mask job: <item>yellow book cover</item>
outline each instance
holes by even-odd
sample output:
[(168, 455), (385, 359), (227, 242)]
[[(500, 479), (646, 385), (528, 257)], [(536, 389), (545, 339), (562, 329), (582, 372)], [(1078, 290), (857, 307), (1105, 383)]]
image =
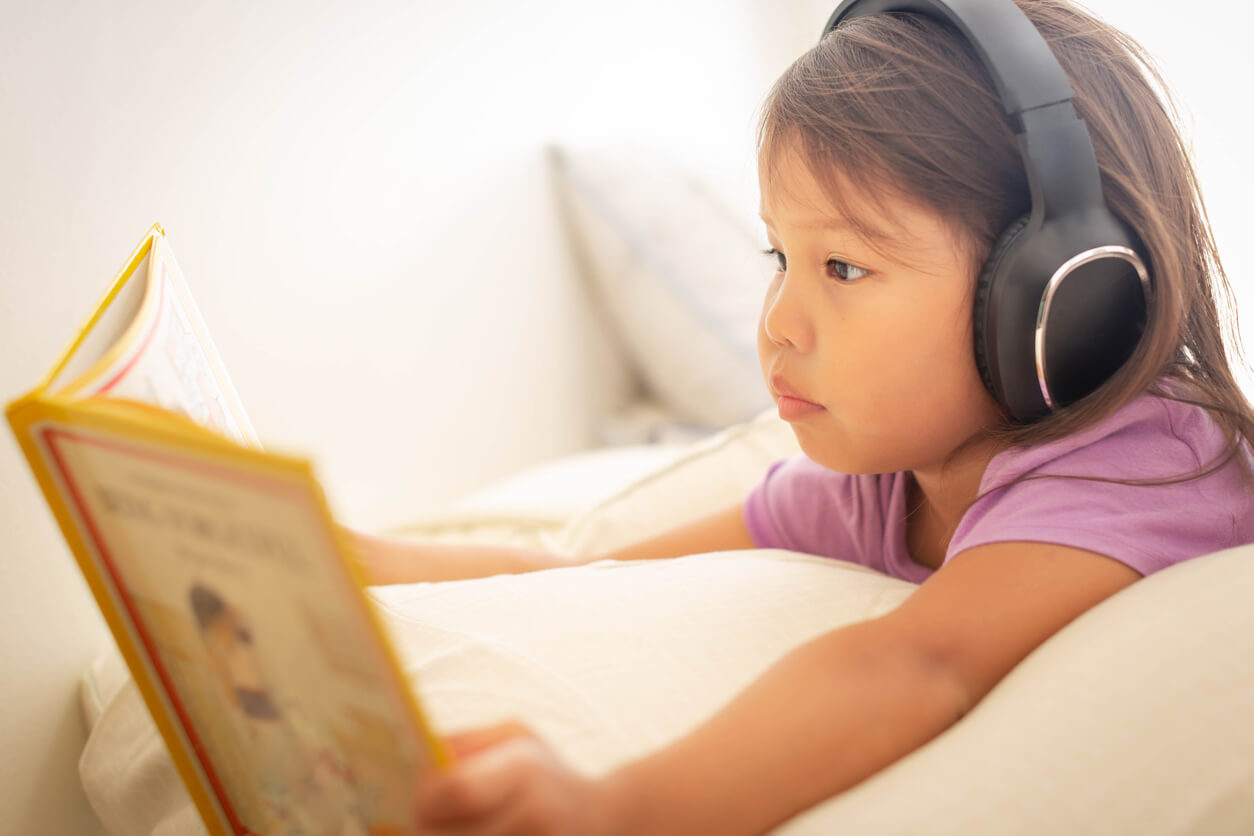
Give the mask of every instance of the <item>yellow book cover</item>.
[(7, 406), (8, 419), (210, 834), (405, 834), (413, 831), (411, 797), (419, 769), (448, 760), (420, 710), (365, 596), (345, 541), (307, 460), (262, 451), (158, 225), (147, 234), (65, 353), (38, 387)]

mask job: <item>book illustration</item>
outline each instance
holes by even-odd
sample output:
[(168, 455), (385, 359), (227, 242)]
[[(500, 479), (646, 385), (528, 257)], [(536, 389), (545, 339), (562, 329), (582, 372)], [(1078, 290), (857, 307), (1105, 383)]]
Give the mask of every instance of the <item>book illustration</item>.
[(213, 674), (212, 698), (224, 723), (214, 727), (214, 738), (205, 747), (230, 759), (218, 773), (248, 808), (240, 817), (257, 832), (314, 832), (319, 829), (343, 835), (368, 833), (370, 815), (354, 781), (351, 770), (333, 738), (326, 738), (303, 718), (299, 698), (279, 696), (263, 669), (260, 651), (243, 614), (224, 599), (213, 587), (197, 582), (188, 591), (188, 598)]

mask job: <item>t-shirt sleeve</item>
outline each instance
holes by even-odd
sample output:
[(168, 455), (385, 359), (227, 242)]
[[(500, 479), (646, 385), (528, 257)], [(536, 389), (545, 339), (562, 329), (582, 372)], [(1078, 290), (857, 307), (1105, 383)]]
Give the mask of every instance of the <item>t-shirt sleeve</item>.
[(884, 525), (882, 504), (872, 477), (856, 477), (832, 471), (801, 455), (773, 463), (762, 481), (751, 490), (744, 504), (745, 524), (754, 542), (759, 548), (778, 548), (863, 563), (867, 554), (881, 551)]
[(792, 485), (798, 471), (804, 469), (800, 464), (801, 456), (775, 462), (768, 469), (763, 479), (749, 492), (744, 504), (744, 519), (748, 532), (758, 548), (775, 548), (808, 551), (796, 545), (798, 532), (792, 531), (785, 504), (781, 499), (782, 495), (795, 492)]
[(1120, 419), (1073, 438), (1022, 451), (1008, 451), (993, 459), (984, 475), (980, 496), (963, 517), (951, 541), (946, 559), (973, 547), (996, 542), (1025, 541), (1053, 543), (1091, 551), (1119, 560), (1145, 576), (1187, 559), (1254, 540), (1254, 500), (1236, 461), (1207, 476), (1164, 484), (1129, 484), (1136, 481), (1164, 481), (1197, 473), (1221, 454), (1226, 443), (1221, 430), (1203, 409), (1149, 397), (1130, 409), (1123, 410)]

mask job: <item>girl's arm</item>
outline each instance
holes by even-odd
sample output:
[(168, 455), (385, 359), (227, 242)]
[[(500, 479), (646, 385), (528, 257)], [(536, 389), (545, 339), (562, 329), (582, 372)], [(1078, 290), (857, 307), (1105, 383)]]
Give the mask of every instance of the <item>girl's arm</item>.
[(757, 834), (850, 787), (926, 743), (959, 719), (1026, 655), (1072, 619), (1140, 577), (1136, 571), (1107, 557), (1071, 548), (1037, 543), (1001, 543), (975, 548), (951, 560), (892, 613), (826, 634), (788, 655), (702, 727), (657, 754), (625, 767), (615, 777), (636, 820), (625, 832)]
[(952, 559), (891, 614), (826, 633), (784, 657), (710, 720), (678, 741), (599, 780), (584, 779), (526, 746), (504, 746), (468, 757), (448, 775), (433, 776), (421, 794), (420, 815), (432, 827), (423, 833), (497, 833), (500, 825), (525, 821), (534, 833), (563, 833), (573, 826), (599, 834), (760, 834), (861, 781), (929, 741), (959, 719), (1028, 653), (1075, 617), (1140, 577), (1135, 571), (1105, 556), (1037, 542), (982, 545)]
[[(587, 558), (567, 557), (532, 549), (426, 542), (363, 533), (345, 529), (354, 547), (359, 565), (364, 570), (367, 584), (386, 584), (464, 579), (572, 566), (587, 562)], [(627, 548), (596, 558), (620, 560), (661, 558), (708, 552), (753, 548), (754, 544), (745, 526), (741, 504), (732, 507), (635, 544)]]

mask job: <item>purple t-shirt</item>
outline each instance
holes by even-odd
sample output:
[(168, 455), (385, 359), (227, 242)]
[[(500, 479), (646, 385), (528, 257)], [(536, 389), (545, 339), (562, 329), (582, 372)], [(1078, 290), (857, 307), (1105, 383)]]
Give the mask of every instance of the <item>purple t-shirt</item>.
[[(1163, 479), (1193, 473), (1214, 461), (1225, 448), (1224, 432), (1205, 409), (1148, 394), (1140, 396), (1102, 422), (1063, 439), (1029, 448), (1009, 449), (992, 458), (979, 484), (981, 497), (965, 512), (947, 549), (945, 560), (972, 547), (996, 542), (1025, 541), (1054, 543), (1096, 552), (1118, 560), (1145, 575), (1190, 558), (1254, 541), (1254, 485), (1244, 478), (1239, 460), (1252, 461), (1249, 443), (1223, 468), (1202, 478), (1165, 485), (1141, 486), (1073, 478), (1033, 478), (1000, 488), (1020, 476), (1084, 476), (1123, 480)], [(775, 463), (746, 499), (743, 513), (749, 532), (758, 547), (786, 549), (847, 560), (918, 584), (934, 571), (911, 560), (905, 543), (907, 473), (848, 475), (829, 470), (801, 455)]]

